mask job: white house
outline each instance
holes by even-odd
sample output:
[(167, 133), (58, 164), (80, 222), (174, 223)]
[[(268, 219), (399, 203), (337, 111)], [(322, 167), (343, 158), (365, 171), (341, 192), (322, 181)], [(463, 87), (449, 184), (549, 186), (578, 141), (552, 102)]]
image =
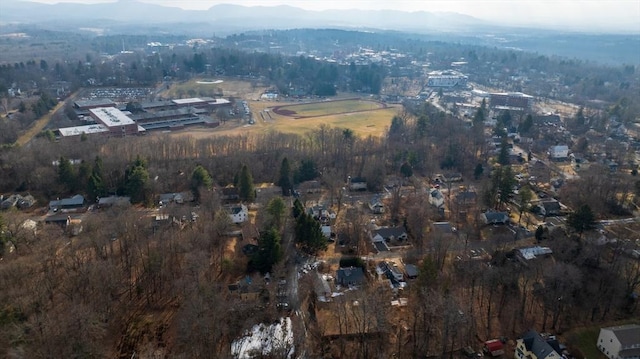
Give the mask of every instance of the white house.
[(236, 224), (242, 223), (248, 220), (249, 217), (248, 208), (243, 204), (234, 205), (226, 206), (225, 209), (227, 211), (232, 222)]
[(569, 154), (569, 150), (568, 146), (564, 145), (557, 145), (559, 146), (554, 146), (550, 147), (549, 151), (549, 155), (550, 159), (555, 160), (565, 160), (567, 159)]
[(606, 355), (610, 359), (636, 359), (640, 358), (640, 325), (636, 324), (629, 324), (620, 326), (601, 328), (598, 339), (597, 344), (598, 349)]

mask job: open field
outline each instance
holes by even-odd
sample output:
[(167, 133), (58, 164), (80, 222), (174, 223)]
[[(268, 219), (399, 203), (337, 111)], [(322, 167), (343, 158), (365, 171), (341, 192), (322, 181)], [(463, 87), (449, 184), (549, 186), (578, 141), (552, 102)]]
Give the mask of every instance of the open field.
[(352, 129), (357, 136), (383, 136), (390, 124), (392, 119), (401, 109), (401, 105), (389, 105), (374, 100), (354, 98), (354, 94), (340, 94), (330, 101), (314, 102), (308, 103), (259, 100), (261, 94), (267, 89), (263, 86), (256, 86), (249, 81), (221, 78), (210, 79), (195, 79), (185, 82), (172, 84), (170, 88), (160, 92), (161, 97), (212, 96), (221, 91), (225, 97), (232, 96), (247, 101), (256, 124), (248, 125), (245, 120), (231, 120), (215, 128), (190, 127), (180, 131), (171, 132), (170, 136), (191, 136), (195, 138), (204, 138), (225, 135), (232, 136), (236, 135), (257, 134), (273, 131), (288, 133), (302, 134), (316, 129), (322, 125)]
[(247, 81), (234, 79), (218, 78), (212, 79), (194, 79), (186, 82), (174, 83), (167, 89), (161, 92), (159, 96), (171, 98), (198, 97), (203, 97), (222, 96), (227, 97), (232, 96), (247, 99), (258, 99), (262, 93), (266, 90), (266, 87)]
[(379, 109), (386, 108), (385, 104), (375, 101), (355, 99), (348, 99), (344, 100), (315, 102), (310, 103), (279, 106), (273, 108), (273, 112), (282, 116), (288, 116), (298, 118), (305, 118), (321, 116), (333, 115), (375, 110)]

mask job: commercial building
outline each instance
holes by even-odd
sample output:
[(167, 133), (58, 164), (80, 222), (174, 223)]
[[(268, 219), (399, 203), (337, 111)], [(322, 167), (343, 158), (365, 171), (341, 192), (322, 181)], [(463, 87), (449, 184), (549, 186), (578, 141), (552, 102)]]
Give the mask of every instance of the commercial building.
[(98, 108), (89, 109), (90, 116), (99, 124), (101, 124), (107, 128), (109, 136), (124, 137), (134, 135), (136, 135), (145, 129), (139, 126), (130, 118), (121, 111), (113, 107), (102, 107)]
[(459, 72), (455, 71), (433, 71), (428, 74), (427, 85), (429, 87), (445, 88), (458, 87), (464, 87), (467, 85), (468, 77)]
[(518, 110), (522, 111), (526, 110), (530, 108), (532, 104), (533, 97), (520, 92), (512, 92), (508, 93), (490, 93), (490, 100), (489, 104), (491, 108), (501, 109)]

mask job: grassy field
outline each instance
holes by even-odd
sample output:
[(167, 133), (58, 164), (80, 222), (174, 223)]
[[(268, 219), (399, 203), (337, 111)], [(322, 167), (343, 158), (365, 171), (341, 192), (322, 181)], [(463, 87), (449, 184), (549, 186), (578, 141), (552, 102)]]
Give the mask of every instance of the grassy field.
[(295, 117), (313, 117), (363, 111), (369, 111), (384, 108), (384, 105), (378, 102), (365, 100), (353, 99), (348, 100), (329, 101), (281, 106), (273, 111)]
[(596, 345), (598, 336), (599, 335), (600, 327), (591, 327), (587, 328), (579, 329), (573, 332), (574, 336), (572, 338), (577, 342), (571, 343), (581, 351), (585, 358), (590, 359), (606, 359), (606, 356), (599, 351)]
[[(303, 134), (316, 129), (323, 124), (333, 127), (352, 129), (357, 136), (383, 136), (390, 124), (392, 119), (401, 109), (400, 105), (389, 106), (385, 108), (384, 104), (375, 101), (354, 99), (354, 94), (339, 94), (338, 100), (310, 103), (306, 103), (258, 100), (266, 88), (254, 85), (247, 81), (221, 78), (222, 82), (217, 79), (196, 79), (181, 83), (175, 83), (160, 95), (166, 97), (186, 97), (190, 94), (197, 96), (209, 96), (210, 91), (223, 91), (225, 97), (232, 96), (248, 101), (255, 121), (253, 126), (237, 120), (228, 121), (217, 128), (190, 127), (180, 131), (171, 132), (171, 136), (191, 136), (195, 138), (204, 138), (225, 135), (237, 135), (265, 133), (271, 131), (287, 133)], [(272, 110), (278, 107), (296, 112), (296, 116), (279, 115)], [(303, 115), (305, 118), (295, 118)], [(197, 83), (205, 81), (211, 83)]]
[(186, 82), (176, 83), (172, 84), (169, 89), (163, 91), (160, 95), (164, 97), (174, 98), (197, 97), (209, 97), (221, 95), (225, 97), (233, 96), (245, 99), (258, 99), (267, 88), (247, 81), (232, 79), (219, 78), (221, 79), (194, 79)]

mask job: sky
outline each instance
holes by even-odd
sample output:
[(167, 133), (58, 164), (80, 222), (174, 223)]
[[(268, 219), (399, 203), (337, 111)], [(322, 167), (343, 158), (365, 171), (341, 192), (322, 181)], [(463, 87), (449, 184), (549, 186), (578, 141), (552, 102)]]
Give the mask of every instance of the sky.
[[(558, 28), (571, 28), (597, 31), (606, 29), (640, 33), (640, 0), (392, 0), (243, 0), (138, 0), (138, 1), (193, 10), (203, 10), (218, 4), (232, 4), (248, 6), (265, 6), (288, 5), (309, 10), (320, 11), (330, 9), (396, 10), (407, 11), (454, 12), (494, 22), (499, 21), (506, 25), (529, 25)], [(114, 2), (106, 0), (30, 0), (45, 3), (67, 2), (84, 3)]]

